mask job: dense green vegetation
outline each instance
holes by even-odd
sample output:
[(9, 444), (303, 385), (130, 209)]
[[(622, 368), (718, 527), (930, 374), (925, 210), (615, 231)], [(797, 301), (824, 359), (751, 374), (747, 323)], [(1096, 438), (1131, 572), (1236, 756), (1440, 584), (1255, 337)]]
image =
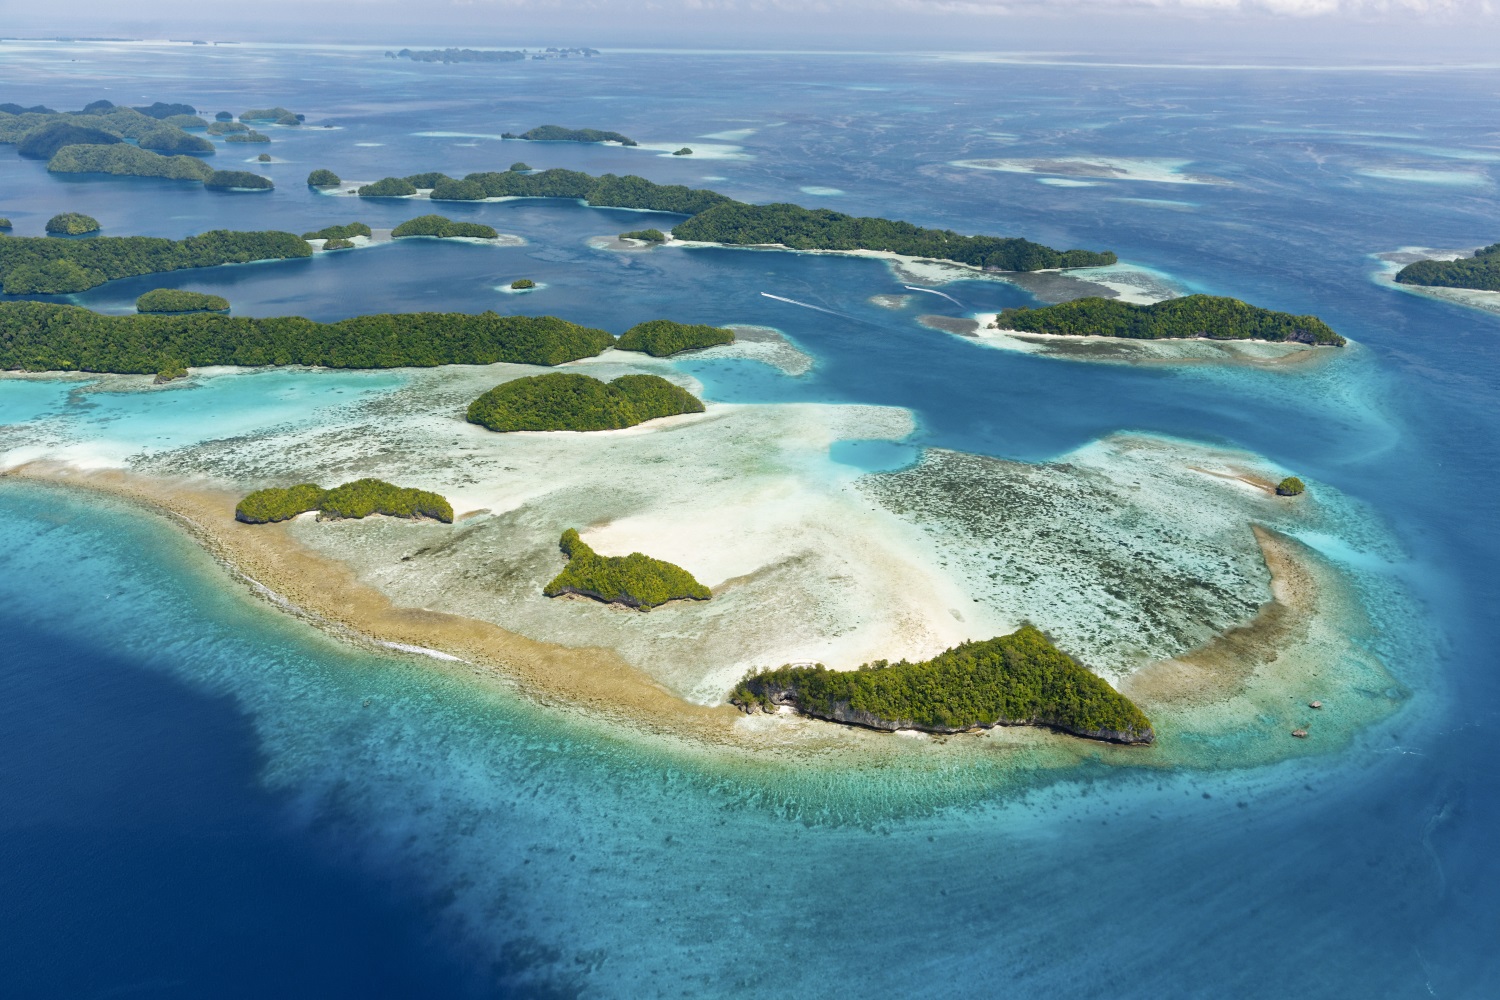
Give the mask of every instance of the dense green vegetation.
[(496, 50), (480, 50), (453, 48), (437, 50), (413, 50), (403, 48), (394, 56), (420, 62), (460, 63), (471, 62), (507, 62), (525, 60), (525, 53), (518, 51)]
[(208, 126), (208, 135), (227, 135), (237, 133), (245, 133), (251, 131), (248, 126), (238, 122), (228, 121), (216, 121)]
[(98, 237), (87, 240), (58, 240), (34, 237), (13, 237), (0, 241), (0, 285), (7, 294), (56, 294), (82, 291), (109, 280), (194, 267), (312, 256), (308, 243), (292, 234), (279, 232), (239, 232), (218, 230), (176, 241), (150, 237)]
[(375, 513), (407, 518), (424, 516), (448, 523), (453, 521), (453, 511), (447, 500), (438, 494), (413, 488), (404, 488), (373, 478), (365, 478), (338, 486), (328, 492), (321, 503), (321, 512), (326, 516), (344, 518), (362, 518)]
[[(606, 331), (582, 327), (554, 317), (502, 316), (496, 314), (420, 313), (368, 315), (325, 324), (298, 317), (251, 318), (212, 314), (104, 316), (80, 307), (28, 301), (0, 302), (0, 370), (153, 373), (170, 364), (258, 366), (300, 365), (355, 369), (498, 363), (555, 365), (599, 354), (614, 342)], [(13, 241), (0, 239), (0, 254)], [(310, 253), (307, 243), (290, 237)]]
[(360, 197), (405, 197), (417, 193), (414, 185), (402, 178), (388, 177), (374, 183), (361, 186), (357, 192)]
[(326, 169), (315, 169), (308, 175), (307, 186), (316, 188), (340, 186), (341, 180), (335, 173)]
[(236, 520), (254, 525), (287, 520), (305, 512), (318, 511), (321, 517), (360, 519), (375, 514), (408, 518), (427, 517), (448, 523), (453, 521), (453, 511), (448, 501), (438, 494), (413, 488), (403, 488), (375, 478), (364, 478), (327, 490), (315, 484), (300, 484), (292, 487), (263, 489), (247, 495), (236, 508)]
[(526, 290), (535, 288), (536, 284), (532, 279), (522, 278), (512, 282), (510, 286), (512, 290)]
[(792, 204), (750, 205), (726, 201), (672, 228), (675, 237), (686, 240), (742, 245), (772, 244), (807, 250), (878, 250), (911, 256), (941, 259), (1006, 271), (1030, 271), (1053, 268), (1097, 266), (1116, 263), (1115, 254), (1078, 250), (1060, 251), (1022, 239), (959, 235), (950, 230), (923, 229), (908, 223), (869, 217), (854, 217), (824, 209), (808, 210)]
[(199, 136), (192, 135), (178, 128), (165, 125), (145, 134), (138, 141), (139, 148), (165, 154), (212, 153), (215, 149), (213, 143)]
[(204, 181), (214, 174), (214, 169), (202, 160), (189, 155), (165, 156), (124, 143), (110, 145), (71, 145), (61, 148), (49, 161), (47, 169), (53, 173), (104, 173), (121, 176), (153, 177), (178, 180)]
[(618, 132), (597, 130), (589, 128), (581, 129), (573, 129), (552, 125), (542, 125), (516, 136), (507, 133), (505, 137), (533, 141), (564, 141), (590, 143), (617, 142), (625, 146), (637, 146), (634, 140)]
[(161, 384), (187, 377), (189, 373), (186, 367), (175, 362), (162, 368), (156, 375), (153, 381), (154, 384)]
[(1500, 291), (1500, 242), (1477, 250), (1473, 257), (1449, 261), (1425, 260), (1412, 263), (1401, 269), (1395, 277), (1396, 282), (1424, 286), (1451, 287), (1493, 291)]
[(222, 123), (232, 121), (233, 117), (232, 113), (228, 111), (220, 111), (215, 116), (215, 120)]
[(629, 427), (654, 418), (705, 410), (701, 401), (673, 383), (654, 375), (625, 375), (607, 383), (586, 375), (571, 373), (552, 373), (507, 381), (481, 395), (469, 406), (466, 419), (494, 431), (594, 431)]
[(419, 189), (432, 189), (439, 181), (451, 179), (445, 173), (433, 171), (410, 175), (404, 178), (409, 183)]
[(236, 509), (236, 520), (252, 524), (272, 523), (287, 520), (306, 512), (319, 510), (328, 491), (318, 485), (308, 483), (285, 488), (268, 488), (252, 492), (242, 499)]
[(522, 161), (517, 161), (510, 166), (509, 170), (515, 172), (520, 172), (533, 170), (529, 165)]
[(267, 153), (262, 153), (257, 156), (257, 162), (264, 163), (272, 162), (272, 156)]
[(358, 236), (368, 237), (372, 235), (372, 229), (367, 225), (358, 221), (345, 225), (335, 225), (326, 227), (317, 231), (303, 233), (303, 240), (347, 238)]
[(279, 125), (294, 126), (301, 124), (305, 116), (294, 113), (287, 109), (279, 106), (270, 108), (248, 110), (239, 116), (240, 122), (250, 122), (269, 121)]
[(666, 241), (667, 237), (661, 230), (654, 228), (640, 230), (621, 233), (619, 238), (649, 242), (662, 243)]
[(176, 289), (155, 289), (139, 296), (136, 302), (137, 312), (144, 313), (222, 312), (230, 309), (230, 303), (225, 299), (216, 295)]
[(328, 251), (354, 248), (356, 246), (351, 239), (346, 238), (336, 237), (327, 240), (321, 248), (324, 251)]
[(1301, 316), (1259, 308), (1229, 297), (1192, 295), (1148, 305), (1134, 305), (1115, 299), (1085, 298), (1036, 309), (1019, 308), (1002, 311), (996, 322), (998, 328), (1046, 334), (1074, 336), (1104, 336), (1131, 339), (1191, 339), (1240, 340), (1245, 339), (1341, 346), (1347, 341), (1314, 316)]
[(1294, 476), (1290, 476), (1283, 479), (1276, 487), (1276, 493), (1281, 496), (1295, 496), (1303, 494), (1306, 488), (1304, 483), (1298, 478)]
[(664, 357), (688, 350), (699, 349), (732, 343), (735, 335), (728, 329), (699, 324), (695, 325), (683, 324), (668, 320), (660, 319), (637, 324), (621, 335), (615, 345), (618, 349), (643, 352), (655, 357)]
[(693, 154), (693, 150), (689, 147), (682, 147), (672, 153), (673, 156), (684, 156)]
[(92, 217), (81, 213), (61, 213), (50, 218), (45, 226), (45, 230), (48, 234), (57, 235), (79, 235), (96, 232), (101, 229), (100, 223)]
[[(161, 120), (165, 120), (175, 116), (196, 116), (196, 108), (191, 105), (182, 103), (168, 103), (158, 101), (149, 106), (140, 106), (129, 109), (146, 116)], [(95, 107), (106, 105), (108, 102), (100, 101), (90, 106)]]
[(83, 144), (92, 145), (108, 145), (123, 142), (120, 137), (108, 131), (64, 122), (54, 122), (26, 132), (17, 143), (17, 153), (23, 157), (37, 159), (49, 159), (60, 149), (66, 146)]
[(225, 141), (231, 143), (269, 143), (272, 141), (270, 137), (264, 134), (252, 130), (250, 131), (232, 133), (225, 136)]
[(205, 188), (220, 190), (271, 190), (274, 186), (273, 181), (268, 177), (244, 171), (233, 171), (215, 170), (204, 182)]
[(691, 215), (728, 200), (713, 191), (691, 189), (681, 185), (658, 185), (639, 177), (607, 174), (597, 177), (581, 172), (559, 169), (527, 173), (512, 169), (508, 171), (471, 173), (460, 181), (449, 179), (439, 182), (432, 192), (433, 200), (475, 200), (504, 197), (550, 197), (578, 199), (598, 207), (619, 207), (645, 209)]
[(829, 671), (821, 665), (810, 667), (785, 666), (748, 675), (730, 696), (741, 707), (769, 709), (776, 704), (791, 704), (807, 715), (888, 729), (912, 728), (943, 732), (1000, 724), (1021, 724), (1045, 726), (1084, 736), (1126, 742), (1150, 743), (1155, 738), (1150, 722), (1137, 706), (1058, 649), (1037, 629), (1028, 625), (1007, 636), (961, 644), (925, 662), (869, 663), (855, 671)]
[(392, 232), (393, 238), (413, 237), (420, 236), (444, 238), (458, 238), (462, 237), (492, 239), (499, 235), (492, 227), (478, 223), (456, 222), (440, 215), (430, 214), (412, 219), (397, 226)]
[(5, 217), (0, 217), (0, 230), (9, 230), (13, 227), (10, 219)]
[(163, 123), (180, 129), (201, 128), (207, 128), (210, 122), (195, 114), (175, 114), (163, 119)]
[(485, 188), (476, 181), (442, 177), (431, 187), (430, 198), (435, 201), (473, 201), (482, 200), (487, 197)]
[(570, 558), (562, 572), (544, 588), (544, 596), (553, 597), (566, 593), (578, 594), (609, 603), (619, 603), (645, 611), (672, 600), (684, 599), (709, 600), (712, 592), (681, 567), (636, 552), (624, 557), (600, 556), (581, 540), (576, 530), (569, 529), (562, 534), (560, 549)]

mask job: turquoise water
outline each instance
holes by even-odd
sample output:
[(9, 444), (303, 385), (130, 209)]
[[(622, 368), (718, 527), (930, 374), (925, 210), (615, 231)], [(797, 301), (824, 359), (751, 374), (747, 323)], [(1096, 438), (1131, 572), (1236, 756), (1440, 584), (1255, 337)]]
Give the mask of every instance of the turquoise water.
[[(315, 165), (349, 178), (504, 167), (514, 160), (704, 185), (750, 200), (823, 200), (841, 209), (1117, 251), (1190, 287), (1322, 316), (1358, 344), (1330, 363), (1287, 371), (1090, 365), (1008, 354), (918, 325), (922, 312), (954, 316), (1033, 301), (1011, 285), (966, 279), (891, 311), (868, 301), (908, 284), (879, 261), (727, 250), (598, 251), (587, 238), (673, 220), (536, 200), (443, 209), (527, 238), (520, 248), (403, 244), (315, 259), (118, 281), (75, 297), (92, 308), (123, 309), (149, 286), (224, 293), (240, 314), (341, 316), (394, 308), (551, 312), (615, 330), (658, 315), (779, 328), (816, 360), (806, 376), (709, 356), (678, 361), (719, 402), (875, 402), (911, 408), (918, 428), (906, 442), (840, 442), (829, 457), (851, 468), (898, 468), (929, 444), (1024, 460), (1046, 459), (1123, 429), (1252, 450), (1332, 492), (1359, 518), (1311, 541), (1353, 570), (1388, 651), (1439, 650), (1390, 669), (1421, 696), (1339, 752), (1261, 769), (1155, 774), (1087, 764), (1061, 778), (1008, 780), (989, 758), (913, 754), (885, 770), (764, 767), (702, 758), (521, 702), (448, 666), (342, 646), (252, 600), (166, 525), (108, 503), (5, 482), (0, 488), (0, 613), (5, 623), (4, 826), (4, 931), (27, 944), (0, 975), (17, 996), (136, 990), (168, 995), (742, 996), (1098, 992), (1132, 996), (1493, 996), (1500, 988), (1488, 725), (1495, 719), (1496, 496), (1500, 494), (1500, 319), (1373, 286), (1367, 254), (1405, 244), (1478, 245), (1500, 228), (1490, 139), (1474, 134), (1491, 98), (1478, 74), (1309, 74), (963, 66), (909, 57), (675, 56), (672, 74), (653, 73), (644, 54), (538, 67), (392, 66), (369, 51), (95, 49), (85, 69), (33, 45), (5, 51), (4, 99), (72, 108), (120, 86), (212, 110), (264, 93), (338, 129), (273, 132), (275, 193), (242, 198), (152, 182), (62, 180), (0, 148), (1, 211), (29, 235), (55, 210), (88, 211), (111, 232), (178, 236), (216, 226), (302, 230), (354, 219), (387, 226), (427, 207), (324, 197), (300, 184)], [(57, 415), (116, 451), (167, 449), (309, 419), (400, 387), (402, 373), (273, 372), (211, 377), (144, 392), (97, 392), (77, 382), (0, 381), (0, 423)], [(1170, 157), (1230, 183), (1192, 186), (1115, 180), (1080, 189), (948, 165), (963, 158)], [(687, 162), (638, 150), (532, 146), (436, 133), (498, 134), (546, 118), (675, 143), (740, 128), (743, 158)], [(1450, 164), (1456, 149), (1481, 182), (1440, 186), (1390, 177)], [(150, 898), (151, 939), (96, 912), (135, 913)], [(520, 275), (548, 286), (527, 297), (493, 291)], [(1379, 596), (1395, 588), (1422, 609), (1417, 620)]]

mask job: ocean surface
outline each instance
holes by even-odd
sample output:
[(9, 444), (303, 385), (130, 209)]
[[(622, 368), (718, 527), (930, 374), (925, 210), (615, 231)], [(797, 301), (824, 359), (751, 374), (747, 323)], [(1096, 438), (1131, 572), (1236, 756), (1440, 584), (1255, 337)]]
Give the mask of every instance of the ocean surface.
[[(1029, 461), (1053, 458), (1116, 431), (1139, 431), (1257, 452), (1365, 514), (1345, 535), (1305, 539), (1353, 575), (1401, 590), (1421, 613), (1389, 620), (1390, 672), (1412, 692), (1406, 707), (1342, 750), (1267, 767), (1143, 774), (1098, 766), (1000, 789), (942, 774), (769, 770), (705, 760), (527, 702), (439, 662), (344, 645), (254, 599), (168, 523), (113, 501), (5, 480), (0, 492), (0, 988), (4, 996), (625, 997), (998, 995), (1492, 997), (1500, 994), (1500, 866), (1492, 848), (1500, 811), (1486, 732), (1497, 722), (1500, 583), (1500, 317), (1381, 287), (1373, 254), (1410, 245), (1463, 248), (1500, 240), (1500, 144), (1490, 72), (1038, 65), (937, 57), (611, 52), (598, 58), (483, 66), (412, 65), (367, 48), (3, 43), (0, 100), (72, 109), (91, 101), (187, 101), (207, 113), (280, 103), (329, 128), (271, 129), (271, 147), (220, 147), (217, 167), (269, 150), (274, 193), (225, 195), (171, 182), (62, 178), (0, 146), (0, 214), (29, 236), (61, 210), (93, 214), (108, 233), (179, 237), (212, 228), (311, 230), (353, 220), (389, 227), (430, 206), (318, 195), (302, 182), (318, 166), (348, 179), (531, 166), (634, 173), (756, 201), (781, 201), (1115, 252), (1187, 289), (1320, 316), (1355, 343), (1334, 360), (1294, 369), (1089, 364), (1011, 354), (917, 324), (918, 314), (957, 316), (1036, 301), (1011, 284), (972, 278), (922, 286), (873, 259), (722, 249), (601, 250), (589, 240), (676, 218), (533, 199), (438, 209), (525, 238), (515, 248), (409, 241), (302, 261), (227, 267), (112, 282), (70, 300), (121, 313), (148, 287), (223, 293), (240, 314), (318, 317), (419, 309), (550, 313), (613, 330), (655, 317), (774, 327), (815, 362), (799, 377), (747, 359), (681, 359), (710, 400), (856, 402), (910, 407), (918, 428), (906, 442), (839, 442), (830, 460), (871, 470), (903, 467), (929, 445)], [(87, 392), (88, 379), (0, 381), (0, 425), (49, 420), (88, 432), (76, 459), (104, 462), (299, 421), (402, 385), (403, 373), (263, 372), (216, 376), (164, 393)], [(546, 123), (619, 130), (658, 150), (502, 141), (497, 136)], [(523, 296), (501, 290), (521, 276), (544, 286)], [(911, 295), (894, 310), (873, 295)]]

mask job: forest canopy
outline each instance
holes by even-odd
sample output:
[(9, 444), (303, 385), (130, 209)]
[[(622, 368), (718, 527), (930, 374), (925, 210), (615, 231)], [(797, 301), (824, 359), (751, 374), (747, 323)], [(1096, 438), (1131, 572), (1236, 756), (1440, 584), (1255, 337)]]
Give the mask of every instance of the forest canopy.
[(551, 373), (507, 381), (479, 396), (469, 407), (466, 419), (494, 431), (596, 431), (629, 427), (659, 417), (704, 411), (703, 403), (686, 390), (656, 375), (625, 375), (607, 383), (579, 373)]
[(554, 317), (504, 316), (495, 314), (431, 313), (374, 314), (324, 324), (300, 317), (236, 317), (215, 313), (179, 315), (102, 315), (80, 307), (28, 301), (0, 302), (0, 370), (104, 372), (150, 374), (172, 365), (202, 367), (214, 365), (255, 366), (301, 365), (351, 369), (427, 367), (449, 364), (487, 365), (502, 362), (551, 366), (599, 354), (614, 342), (608, 332), (580, 326)]
[(499, 234), (491, 227), (480, 223), (457, 222), (437, 214), (429, 214), (412, 219), (397, 226), (392, 232), (392, 238), (414, 237), (463, 238), (495, 239)]
[(680, 566), (635, 552), (623, 557), (601, 556), (581, 540), (576, 530), (569, 529), (562, 534), (559, 547), (569, 560), (563, 571), (544, 588), (544, 596), (554, 597), (570, 593), (593, 598), (606, 603), (618, 603), (644, 611), (677, 599), (709, 600), (711, 591)]
[(732, 343), (735, 335), (729, 329), (700, 324), (691, 325), (663, 319), (639, 323), (620, 336), (616, 344), (617, 349), (643, 352), (654, 357), (663, 357), (689, 350), (700, 349)]
[(227, 311), (231, 304), (221, 296), (184, 290), (163, 288), (149, 291), (139, 296), (136, 302), (137, 311), (141, 313), (165, 313), (218, 312)]
[(446, 523), (452, 523), (453, 513), (450, 503), (439, 494), (414, 488), (402, 487), (374, 478), (364, 478), (327, 490), (315, 484), (301, 484), (286, 488), (269, 488), (250, 493), (236, 506), (236, 520), (252, 524), (272, 523), (289, 519), (310, 511), (318, 511), (321, 517), (359, 519), (375, 514), (407, 518), (427, 517)]
[(587, 143), (617, 142), (625, 146), (637, 146), (636, 142), (627, 136), (613, 131), (605, 131), (589, 128), (575, 129), (552, 125), (543, 125), (531, 129), (515, 137), (523, 140), (536, 141), (565, 141)]
[(54, 240), (32, 237), (13, 237), (0, 242), (0, 287), (8, 294), (59, 294), (83, 291), (109, 280), (195, 267), (312, 256), (306, 241), (290, 233), (216, 230), (177, 241), (152, 237), (97, 237), (87, 240)]
[(1412, 263), (1401, 269), (1395, 277), (1396, 282), (1413, 285), (1464, 288), (1500, 292), (1500, 242), (1477, 250), (1473, 257), (1449, 261), (1425, 260)]
[(214, 174), (213, 168), (197, 157), (186, 155), (166, 156), (128, 144), (121, 143), (112, 145), (70, 145), (61, 148), (49, 161), (47, 168), (50, 173), (104, 173), (119, 176), (153, 177), (178, 180), (205, 181)]
[(1036, 628), (1027, 624), (1010, 635), (958, 645), (925, 662), (873, 662), (853, 671), (831, 671), (822, 666), (788, 666), (751, 673), (731, 692), (730, 701), (745, 708), (767, 710), (786, 703), (809, 716), (885, 729), (915, 729), (948, 732), (998, 725), (1033, 725), (1059, 729), (1076, 735), (1119, 742), (1150, 743), (1155, 739), (1151, 724), (1139, 708), (1100, 678), (1060, 651)]
[(1290, 314), (1256, 307), (1236, 299), (1198, 294), (1172, 299), (1149, 305), (1137, 305), (1093, 296), (1035, 309), (1008, 309), (1000, 313), (994, 325), (1000, 329), (1068, 336), (1103, 336), (1130, 339), (1171, 339), (1258, 340), (1344, 347), (1346, 340), (1315, 316)]

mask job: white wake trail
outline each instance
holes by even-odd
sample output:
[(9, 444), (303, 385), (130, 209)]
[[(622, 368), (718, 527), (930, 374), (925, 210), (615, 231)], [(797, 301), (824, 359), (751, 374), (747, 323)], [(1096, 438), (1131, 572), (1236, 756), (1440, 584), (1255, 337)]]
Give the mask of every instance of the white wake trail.
[(933, 289), (911, 286), (902, 286), (907, 290), (937, 295), (942, 297), (948, 300), (960, 308), (964, 308), (963, 304), (956, 299), (946, 293)]
[(819, 306), (780, 296), (765, 292), (760, 292), (762, 296), (778, 301), (800, 306), (806, 308), (845, 318), (841, 313)]

